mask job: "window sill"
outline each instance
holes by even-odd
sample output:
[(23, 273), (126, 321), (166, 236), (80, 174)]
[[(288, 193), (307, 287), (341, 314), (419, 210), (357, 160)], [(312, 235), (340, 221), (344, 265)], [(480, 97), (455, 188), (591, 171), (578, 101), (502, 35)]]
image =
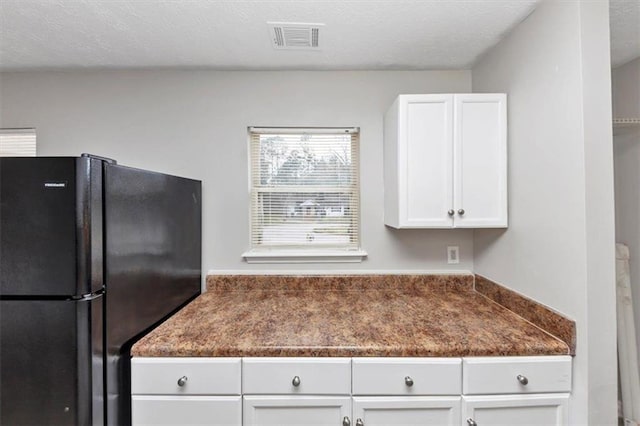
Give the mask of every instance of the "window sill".
[(349, 251), (343, 250), (328, 250), (306, 251), (284, 250), (250, 250), (241, 255), (247, 263), (265, 264), (266, 263), (361, 263), (367, 255), (367, 252), (363, 250), (353, 250)]

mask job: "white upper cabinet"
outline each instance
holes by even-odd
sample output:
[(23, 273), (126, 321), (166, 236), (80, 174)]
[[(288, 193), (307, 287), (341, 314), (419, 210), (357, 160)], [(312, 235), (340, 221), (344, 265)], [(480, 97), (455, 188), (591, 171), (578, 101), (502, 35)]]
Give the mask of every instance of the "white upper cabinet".
[(474, 228), (507, 226), (507, 143), (506, 94), (462, 94), (454, 96), (454, 115), (455, 119), (453, 164), (454, 170), (454, 226)]
[(385, 114), (384, 147), (385, 224), (397, 228), (498, 228), (507, 226), (507, 143), (506, 94), (430, 94), (426, 95), (400, 95)]

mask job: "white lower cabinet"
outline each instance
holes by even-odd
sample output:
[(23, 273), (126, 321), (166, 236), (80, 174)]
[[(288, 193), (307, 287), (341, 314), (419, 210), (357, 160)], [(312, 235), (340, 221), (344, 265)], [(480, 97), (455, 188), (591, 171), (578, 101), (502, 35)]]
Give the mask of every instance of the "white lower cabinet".
[(467, 426), (511, 426), (515, 425), (524, 426), (563, 426), (569, 424), (568, 415), (568, 408), (569, 394), (535, 394), (531, 395), (503, 395), (481, 396), (463, 396), (463, 420), (462, 425)]
[(132, 426), (240, 426), (242, 422), (241, 377), (241, 358), (156, 358), (133, 358), (131, 362), (132, 416)]
[(225, 397), (191, 396), (132, 395), (132, 425), (137, 426), (152, 426), (159, 425), (174, 426), (178, 425), (185, 426), (240, 426), (242, 419), (241, 396)]
[(243, 385), (243, 426), (298, 426), (302, 425), (325, 426), (349, 426), (351, 413), (351, 358), (244, 358), (243, 363), (242, 381)]
[(459, 426), (460, 412), (460, 397), (353, 397), (353, 417), (355, 426)]
[(352, 387), (354, 396), (431, 396), (448, 395), (459, 396), (462, 391), (461, 383), (462, 379), (462, 363), (460, 358), (353, 358), (352, 365)]
[(548, 356), (546, 357), (487, 357), (465, 358), (463, 362), (463, 394), (468, 395), (555, 393), (571, 392), (571, 356)]
[(568, 404), (571, 387), (571, 358), (567, 356), (549, 356), (547, 357), (487, 357), (467, 358), (463, 360), (463, 377), (462, 424), (466, 426), (509, 426), (516, 425), (555, 426), (568, 425)]
[(295, 358), (277, 357), (275, 358), (243, 358), (242, 365), (242, 393), (246, 395), (343, 395), (349, 396), (351, 392), (351, 358)]
[(412, 358), (136, 358), (132, 359), (132, 422), (134, 426), (172, 425), (247, 426), (500, 426), (526, 425), (537, 426), (569, 426), (568, 409), (571, 387), (571, 356), (541, 357)]
[(458, 425), (460, 421), (462, 367), (461, 358), (352, 358), (353, 417), (354, 426), (449, 426)]
[(244, 418), (243, 425), (248, 426), (298, 426), (302, 425), (325, 426), (338, 426), (350, 423), (351, 407), (351, 397), (297, 396), (262, 396), (244, 396), (243, 401), (243, 412)]

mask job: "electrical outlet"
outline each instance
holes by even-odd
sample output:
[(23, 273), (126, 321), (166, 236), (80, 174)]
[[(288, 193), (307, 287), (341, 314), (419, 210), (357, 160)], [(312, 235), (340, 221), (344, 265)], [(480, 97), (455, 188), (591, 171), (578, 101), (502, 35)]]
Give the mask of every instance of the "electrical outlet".
[(459, 254), (459, 246), (448, 246), (447, 249), (447, 258), (448, 264), (458, 264), (460, 263)]

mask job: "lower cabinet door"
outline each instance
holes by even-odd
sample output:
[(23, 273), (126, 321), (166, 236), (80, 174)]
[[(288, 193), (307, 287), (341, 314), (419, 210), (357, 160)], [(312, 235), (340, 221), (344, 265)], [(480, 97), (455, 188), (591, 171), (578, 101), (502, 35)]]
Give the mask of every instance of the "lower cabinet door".
[(324, 426), (338, 426), (351, 424), (351, 397), (285, 396), (245, 396), (243, 402), (244, 426), (299, 426), (303, 425)]
[(463, 405), (462, 426), (511, 426), (515, 425), (522, 426), (528, 425), (533, 426), (553, 426), (568, 425), (568, 408), (569, 394), (532, 394), (528, 395), (464, 396)]
[(353, 426), (451, 426), (460, 424), (461, 397), (353, 397)]
[(242, 421), (241, 396), (221, 397), (193, 396), (132, 395), (132, 426), (154, 425), (179, 426), (240, 426)]

